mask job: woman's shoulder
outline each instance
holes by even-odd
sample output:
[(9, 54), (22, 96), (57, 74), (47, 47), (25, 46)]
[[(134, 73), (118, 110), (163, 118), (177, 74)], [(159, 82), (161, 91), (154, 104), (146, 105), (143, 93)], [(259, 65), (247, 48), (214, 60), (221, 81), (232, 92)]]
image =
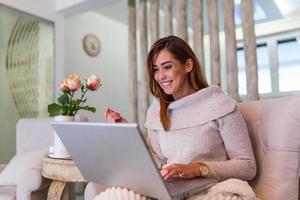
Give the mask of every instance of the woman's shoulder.
[(199, 126), (203, 125), (211, 121), (217, 120), (228, 114), (233, 112), (236, 108), (236, 101), (229, 96), (224, 93), (218, 86), (210, 86), (199, 91), (189, 98), (182, 102), (176, 102), (179, 104), (174, 104), (169, 106), (170, 111), (171, 129), (175, 130), (176, 129), (180, 129), (192, 127)]
[[(171, 123), (170, 130), (175, 130), (197, 126), (204, 124), (210, 121), (216, 120), (228, 114), (233, 112), (236, 108), (236, 101), (229, 96), (224, 93), (218, 86), (213, 85), (198, 91), (193, 94), (178, 100), (171, 103), (168, 108), (169, 114), (169, 118)], [(145, 127), (149, 129), (159, 130), (163, 130), (160, 120), (160, 104), (158, 99), (154, 98), (152, 103), (148, 110), (146, 120)]]
[(190, 95), (178, 100), (173, 102), (169, 104), (169, 109), (173, 111), (180, 110), (188, 110), (190, 109), (195, 110), (193, 109), (209, 112), (211, 109), (216, 110), (222, 110), (222, 108), (225, 108), (231, 110), (236, 106), (236, 101), (229, 96), (224, 93), (220, 87), (216, 85), (212, 85), (212, 86), (207, 87), (200, 90)]

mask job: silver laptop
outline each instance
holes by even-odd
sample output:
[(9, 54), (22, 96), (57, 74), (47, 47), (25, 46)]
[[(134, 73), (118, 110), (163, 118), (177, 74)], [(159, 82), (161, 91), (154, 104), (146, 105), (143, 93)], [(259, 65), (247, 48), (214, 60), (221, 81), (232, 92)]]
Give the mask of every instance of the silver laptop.
[(187, 180), (181, 180), (170, 182), (164, 182), (140, 131), (137, 124), (117, 123), (103, 123), (51, 122), (54, 128), (79, 169), (86, 180), (93, 182), (104, 184), (108, 186), (115, 186), (124, 187), (149, 197), (166, 200), (175, 199), (180, 199), (205, 190), (209, 187), (217, 183), (217, 180), (212, 178), (199, 178)]

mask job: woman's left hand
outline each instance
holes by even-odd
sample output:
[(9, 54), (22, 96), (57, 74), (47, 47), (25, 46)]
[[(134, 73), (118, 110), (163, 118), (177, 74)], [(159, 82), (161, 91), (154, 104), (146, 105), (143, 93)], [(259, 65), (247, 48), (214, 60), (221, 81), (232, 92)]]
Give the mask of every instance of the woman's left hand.
[(198, 163), (191, 163), (189, 164), (172, 164), (164, 166), (162, 170), (160, 171), (162, 176), (165, 179), (163, 180), (168, 180), (172, 178), (173, 177), (177, 177), (181, 178), (186, 179), (197, 177), (201, 175), (200, 172), (200, 164)]

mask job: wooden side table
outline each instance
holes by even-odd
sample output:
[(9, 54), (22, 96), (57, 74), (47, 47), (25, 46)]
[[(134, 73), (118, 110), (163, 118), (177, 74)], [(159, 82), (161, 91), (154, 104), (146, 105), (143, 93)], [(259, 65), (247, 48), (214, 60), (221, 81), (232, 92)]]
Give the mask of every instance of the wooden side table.
[(52, 158), (48, 157), (44, 157), (43, 159), (42, 176), (52, 180), (48, 193), (48, 197), (47, 200), (55, 200), (68, 199), (72, 198), (69, 194), (69, 187), (65, 187), (67, 183), (73, 182), (86, 182), (86, 181), (79, 170), (76, 166), (73, 160), (63, 159)]

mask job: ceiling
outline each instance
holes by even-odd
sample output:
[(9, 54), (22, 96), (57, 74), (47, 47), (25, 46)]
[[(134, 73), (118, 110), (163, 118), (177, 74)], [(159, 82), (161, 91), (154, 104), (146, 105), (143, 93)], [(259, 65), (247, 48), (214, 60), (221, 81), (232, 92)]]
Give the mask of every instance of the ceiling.
[[(300, 11), (300, 5), (299, 0), (254, 0), (254, 16), (256, 24), (281, 19), (297, 15), (299, 15)], [(115, 0), (110, 4), (106, 6), (96, 10), (95, 11), (102, 15), (110, 18), (124, 24), (127, 24), (127, 0)], [(239, 25), (241, 20), (240, 5), (240, 0), (235, 0), (236, 24)], [(223, 14), (222, 5), (225, 0), (218, 0), (219, 4), (219, 15), (220, 29), (223, 29)], [(160, 0), (160, 16), (164, 15), (163, 14), (163, 10), (164, 0)], [(188, 25), (191, 26), (192, 24), (192, 12), (189, 12), (188, 21)], [(204, 16), (207, 16), (207, 6), (206, 4), (207, 0), (204, 0)], [(188, 0), (188, 10), (192, 10), (192, 0)], [(175, 6), (176, 0), (174, 0), (173, 16), (176, 16), (176, 10)], [(205, 30), (207, 30), (207, 24), (205, 24)], [(207, 21), (206, 17), (204, 17), (204, 20)], [(137, 4), (138, 7), (138, 0), (136, 0)]]

